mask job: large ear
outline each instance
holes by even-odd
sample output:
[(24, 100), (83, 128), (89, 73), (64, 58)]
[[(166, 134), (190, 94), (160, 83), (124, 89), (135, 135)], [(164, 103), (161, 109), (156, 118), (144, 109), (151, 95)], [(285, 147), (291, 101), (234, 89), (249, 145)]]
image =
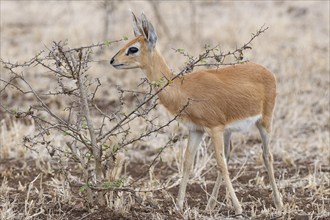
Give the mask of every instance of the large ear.
[(150, 48), (154, 48), (156, 45), (157, 39), (157, 35), (152, 25), (147, 19), (144, 13), (142, 13), (141, 16), (141, 24), (142, 30), (147, 41)]
[(141, 35), (142, 35), (140, 28), (140, 23), (139, 19), (137, 19), (134, 13), (132, 13), (134, 12), (130, 10), (131, 14), (131, 16), (133, 24), (133, 29), (135, 37), (137, 37)]

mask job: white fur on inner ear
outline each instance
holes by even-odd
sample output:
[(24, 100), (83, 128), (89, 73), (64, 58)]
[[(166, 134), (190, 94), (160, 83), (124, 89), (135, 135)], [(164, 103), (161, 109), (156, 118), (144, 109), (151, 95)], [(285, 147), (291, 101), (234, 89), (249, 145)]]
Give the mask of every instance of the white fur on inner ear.
[(144, 13), (142, 13), (141, 16), (141, 20), (142, 30), (144, 33), (144, 35), (148, 42), (148, 44), (150, 48), (154, 48), (156, 44), (157, 40), (157, 35), (154, 29), (152, 24), (148, 21)]
[(148, 25), (148, 21), (145, 15), (144, 14), (143, 12), (141, 15), (140, 24), (141, 30), (146, 40), (148, 40), (148, 29), (149, 29)]

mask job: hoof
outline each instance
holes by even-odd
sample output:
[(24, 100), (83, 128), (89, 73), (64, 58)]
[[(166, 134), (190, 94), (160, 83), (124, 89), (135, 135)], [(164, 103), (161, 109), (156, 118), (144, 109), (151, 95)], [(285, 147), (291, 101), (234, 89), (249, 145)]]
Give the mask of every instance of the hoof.
[(243, 213), (243, 212), (242, 208), (237, 208), (239, 209), (235, 209), (235, 215), (240, 216), (244, 216), (242, 215)]
[(181, 212), (183, 211), (183, 204), (181, 205), (177, 203), (176, 202), (175, 207), (176, 211)]
[(284, 205), (283, 204), (282, 197), (280, 193), (279, 192), (277, 197), (275, 197), (274, 193), (273, 195), (273, 199), (276, 209), (281, 210), (283, 210)]
[(275, 203), (275, 206), (277, 210), (283, 210), (284, 206), (282, 201), (278, 202), (280, 203)]

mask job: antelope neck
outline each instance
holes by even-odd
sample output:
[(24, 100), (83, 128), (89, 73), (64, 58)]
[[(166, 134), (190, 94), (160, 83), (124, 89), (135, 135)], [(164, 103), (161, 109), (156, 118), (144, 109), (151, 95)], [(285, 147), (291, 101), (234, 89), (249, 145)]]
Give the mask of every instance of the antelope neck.
[(158, 81), (162, 79), (162, 78), (166, 78), (168, 80), (172, 79), (174, 76), (174, 75), (169, 68), (165, 60), (160, 54), (156, 48), (151, 54), (150, 57), (147, 58), (146, 65), (142, 66), (142, 69), (145, 73), (147, 77), (150, 81)]

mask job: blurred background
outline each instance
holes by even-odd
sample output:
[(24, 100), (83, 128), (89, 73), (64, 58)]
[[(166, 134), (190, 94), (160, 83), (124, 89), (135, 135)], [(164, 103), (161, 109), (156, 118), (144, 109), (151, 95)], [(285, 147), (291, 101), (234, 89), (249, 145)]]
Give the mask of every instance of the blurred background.
[[(220, 44), (224, 49), (230, 49), (248, 40), (252, 33), (264, 25), (270, 28), (264, 36), (254, 44), (257, 48), (254, 53), (264, 52), (264, 56), (253, 56), (253, 59), (271, 59), (274, 55), (271, 51), (276, 51), (277, 60), (288, 58), (281, 55), (289, 50), (293, 53), (306, 54), (309, 45), (317, 49), (327, 46), (329, 30), (328, 22), (329, 14), (329, 2), (317, 1), (212, 1), (47, 1), (43, 2), (37, 1), (1, 1), (1, 56), (10, 59), (22, 60), (26, 57), (33, 55), (54, 41), (67, 40), (72, 47), (121, 38), (125, 36), (132, 38), (132, 30), (129, 9), (133, 10), (138, 15), (143, 11), (154, 25), (159, 35), (159, 46), (165, 54), (173, 54), (172, 48), (184, 48), (193, 53), (198, 53), (205, 44), (214, 45)], [(114, 52), (110, 50), (110, 55)]]
[[(143, 11), (153, 24), (158, 34), (158, 46), (174, 72), (184, 65), (185, 57), (174, 52), (173, 48), (181, 48), (193, 55), (202, 54), (204, 45), (220, 45), (223, 51), (232, 50), (244, 44), (263, 25), (270, 28), (252, 43), (253, 49), (244, 54), (246, 58), (265, 66), (275, 73), (278, 81), (278, 98), (274, 122), (275, 150), (284, 155), (296, 154), (317, 157), (324, 163), (329, 164), (329, 154), (321, 153), (328, 150), (329, 138), (329, 11), (329, 1), (140, 1), (1, 1), (1, 59), (15, 62), (24, 62), (46, 47), (50, 47), (53, 41), (67, 41), (71, 48), (120, 39), (124, 37), (133, 38), (129, 9), (133, 10), (138, 15)], [(96, 65), (92, 66), (91, 71), (95, 77), (99, 77), (104, 81), (111, 79), (116, 84), (129, 88), (135, 88), (143, 74), (138, 70), (118, 71), (109, 66), (109, 59), (127, 42), (120, 42), (95, 53)], [(37, 85), (41, 87), (40, 80), (47, 86), (51, 84), (51, 78), (43, 79), (42, 73), (32, 72), (27, 75), (35, 80)]]
[[(315, 199), (323, 211), (330, 213), (329, 190), (330, 142), (330, 126), (329, 19), (329, 1), (172, 1), (100, 1), (0, 1), (1, 24), (0, 29), (1, 59), (15, 63), (27, 61), (40, 51), (51, 47), (53, 41), (66, 41), (69, 47), (78, 47), (127, 38), (134, 39), (129, 10), (133, 10), (137, 16), (144, 12), (155, 28), (158, 35), (158, 47), (174, 72), (178, 72), (187, 59), (173, 50), (179, 48), (195, 56), (203, 52), (205, 44), (213, 46), (220, 45), (223, 51), (232, 51), (249, 41), (252, 35), (262, 26), (270, 28), (252, 42), (252, 49), (245, 52), (244, 57), (266, 67), (277, 76), (277, 100), (274, 117), (271, 145), (275, 160), (275, 168), (280, 188), (287, 191), (288, 196), (292, 191), (291, 187), (298, 187), (303, 196), (307, 187), (313, 196), (322, 195)], [(88, 72), (92, 78), (99, 77), (103, 84), (97, 97), (100, 102), (109, 107), (106, 111), (111, 114), (112, 106), (118, 99), (117, 85), (125, 89), (136, 89), (144, 76), (141, 70), (116, 71), (109, 63), (111, 58), (127, 41), (123, 41), (94, 51), (93, 58), (94, 62)], [(125, 152), (129, 158), (126, 162), (134, 169), (152, 160), (157, 148), (167, 143), (169, 137), (181, 133), (182, 139), (165, 150), (161, 159), (167, 163), (166, 168), (173, 166), (176, 174), (179, 155), (185, 145), (186, 129), (174, 123), (156, 137), (144, 140), (133, 146), (128, 146)], [(26, 149), (22, 145), (22, 138), (27, 134), (33, 133), (34, 126), (13, 120), (0, 110), (0, 158), (4, 157), (4, 152), (11, 157), (27, 157)], [(233, 139), (235, 155), (231, 163), (237, 166), (244, 166), (248, 157), (252, 168), (258, 166), (261, 170), (262, 164), (259, 135), (255, 129), (250, 135), (234, 134)], [(42, 91), (57, 84), (55, 79), (36, 69), (28, 69), (23, 72), (33, 87)], [(28, 101), (14, 93), (1, 96), (3, 101), (12, 106), (30, 105)], [(292, 207), (299, 212), (312, 197), (306, 194), (306, 200), (289, 200), (289, 196), (284, 199), (293, 203)], [(169, 117), (163, 108), (159, 107), (156, 118), (160, 124), (168, 121)], [(1, 76), (4, 80), (9, 77), (6, 70), (0, 66)], [(213, 160), (203, 168), (207, 169), (216, 164)], [(144, 126), (136, 124), (133, 129), (141, 130)], [(259, 212), (265, 209), (262, 204), (258, 203)], [(54, 105), (61, 112), (64, 106)], [(253, 169), (253, 178), (260, 178)], [(308, 212), (316, 213), (314, 205)], [(153, 154), (147, 154), (146, 150), (154, 150)], [(207, 146), (207, 138), (202, 145)], [(324, 191), (320, 193), (320, 189), (322, 185)], [(127, 104), (126, 109), (133, 108)]]

